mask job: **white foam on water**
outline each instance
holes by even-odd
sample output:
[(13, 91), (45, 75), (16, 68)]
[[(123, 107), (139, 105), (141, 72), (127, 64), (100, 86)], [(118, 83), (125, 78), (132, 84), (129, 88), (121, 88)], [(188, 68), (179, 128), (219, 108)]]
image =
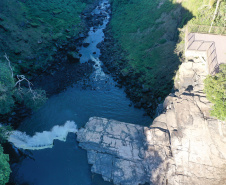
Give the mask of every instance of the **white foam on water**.
[(55, 140), (66, 141), (66, 136), (67, 138), (68, 133), (77, 133), (78, 129), (77, 130), (77, 126), (74, 121), (68, 121), (62, 126), (57, 125), (53, 127), (51, 131), (44, 131), (39, 133), (37, 132), (34, 136), (30, 136), (25, 133), (26, 132), (17, 131), (13, 131), (9, 133), (8, 141), (14, 144), (15, 147), (23, 149), (36, 150), (38, 150), (48, 148), (52, 148), (53, 146), (53, 141)]
[(101, 60), (100, 62), (99, 58), (96, 58), (92, 56), (90, 56), (91, 60), (95, 62), (94, 66), (95, 70), (94, 73), (96, 82), (98, 80), (104, 80), (106, 77), (106, 75), (103, 71), (101, 67)]

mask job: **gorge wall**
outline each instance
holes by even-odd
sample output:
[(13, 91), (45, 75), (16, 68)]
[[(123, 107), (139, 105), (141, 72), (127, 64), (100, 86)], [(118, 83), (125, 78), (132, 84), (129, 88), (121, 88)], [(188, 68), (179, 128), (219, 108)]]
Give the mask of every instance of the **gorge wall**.
[(88, 160), (92, 167), (92, 172), (101, 174), (105, 180), (112, 180), (114, 184), (142, 184), (146, 183), (155, 184), (204, 184), (213, 185), (226, 184), (226, 179), (225, 175), (226, 169), (226, 125), (218, 120), (209, 116), (210, 104), (203, 92), (203, 80), (207, 74), (205, 65), (195, 58), (193, 61), (184, 62), (180, 67), (176, 77), (175, 88), (177, 89), (175, 93), (169, 95), (165, 100), (163, 106), (165, 111), (155, 119), (150, 127), (146, 127), (100, 118), (91, 118), (84, 128), (79, 129), (77, 140), (80, 142), (80, 146), (88, 151)]

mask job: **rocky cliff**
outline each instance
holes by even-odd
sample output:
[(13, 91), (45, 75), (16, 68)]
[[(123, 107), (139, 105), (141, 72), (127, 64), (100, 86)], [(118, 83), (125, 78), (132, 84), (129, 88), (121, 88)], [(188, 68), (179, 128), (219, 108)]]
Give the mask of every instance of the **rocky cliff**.
[(101, 174), (105, 180), (111, 181), (115, 184), (127, 184), (134, 185), (147, 183), (154, 184), (170, 184), (174, 185), (197, 184), (213, 185), (226, 184), (226, 124), (209, 116), (210, 105), (203, 92), (203, 80), (207, 74), (205, 65), (198, 60), (194, 60), (183, 63), (178, 71), (175, 84), (176, 92), (168, 96), (165, 100), (163, 106), (165, 111), (155, 119), (150, 127), (146, 127), (99, 118), (91, 118), (84, 128), (79, 130), (77, 139), (80, 143), (80, 146), (88, 151), (88, 160), (92, 167), (92, 172)]

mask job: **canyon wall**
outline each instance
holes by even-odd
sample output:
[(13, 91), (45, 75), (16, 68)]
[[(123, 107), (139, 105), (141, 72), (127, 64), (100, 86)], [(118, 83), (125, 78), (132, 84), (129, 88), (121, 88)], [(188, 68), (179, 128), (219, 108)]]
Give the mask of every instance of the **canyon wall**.
[(155, 184), (170, 184), (174, 185), (197, 184), (213, 185), (226, 184), (226, 124), (209, 116), (209, 112), (211, 105), (203, 92), (203, 81), (207, 74), (205, 64), (196, 59), (182, 63), (175, 79), (175, 93), (171, 93), (165, 100), (163, 105), (164, 110), (153, 122), (150, 127), (146, 127), (100, 118), (91, 118), (84, 128), (80, 129), (77, 137), (81, 147), (87, 150), (89, 163), (92, 164), (92, 172), (101, 174), (104, 179), (108, 181), (113, 181), (114, 184), (142, 184), (146, 183)]

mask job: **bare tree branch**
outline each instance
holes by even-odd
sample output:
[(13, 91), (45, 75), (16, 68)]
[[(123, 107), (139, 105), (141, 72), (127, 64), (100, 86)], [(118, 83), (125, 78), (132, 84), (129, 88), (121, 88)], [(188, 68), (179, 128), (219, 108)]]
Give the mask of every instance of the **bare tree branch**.
[(14, 76), (12, 66), (11, 68), (11, 64), (9, 58), (5, 52), (4, 58), (5, 57), (8, 62), (8, 64), (12, 74), (12, 78)]

